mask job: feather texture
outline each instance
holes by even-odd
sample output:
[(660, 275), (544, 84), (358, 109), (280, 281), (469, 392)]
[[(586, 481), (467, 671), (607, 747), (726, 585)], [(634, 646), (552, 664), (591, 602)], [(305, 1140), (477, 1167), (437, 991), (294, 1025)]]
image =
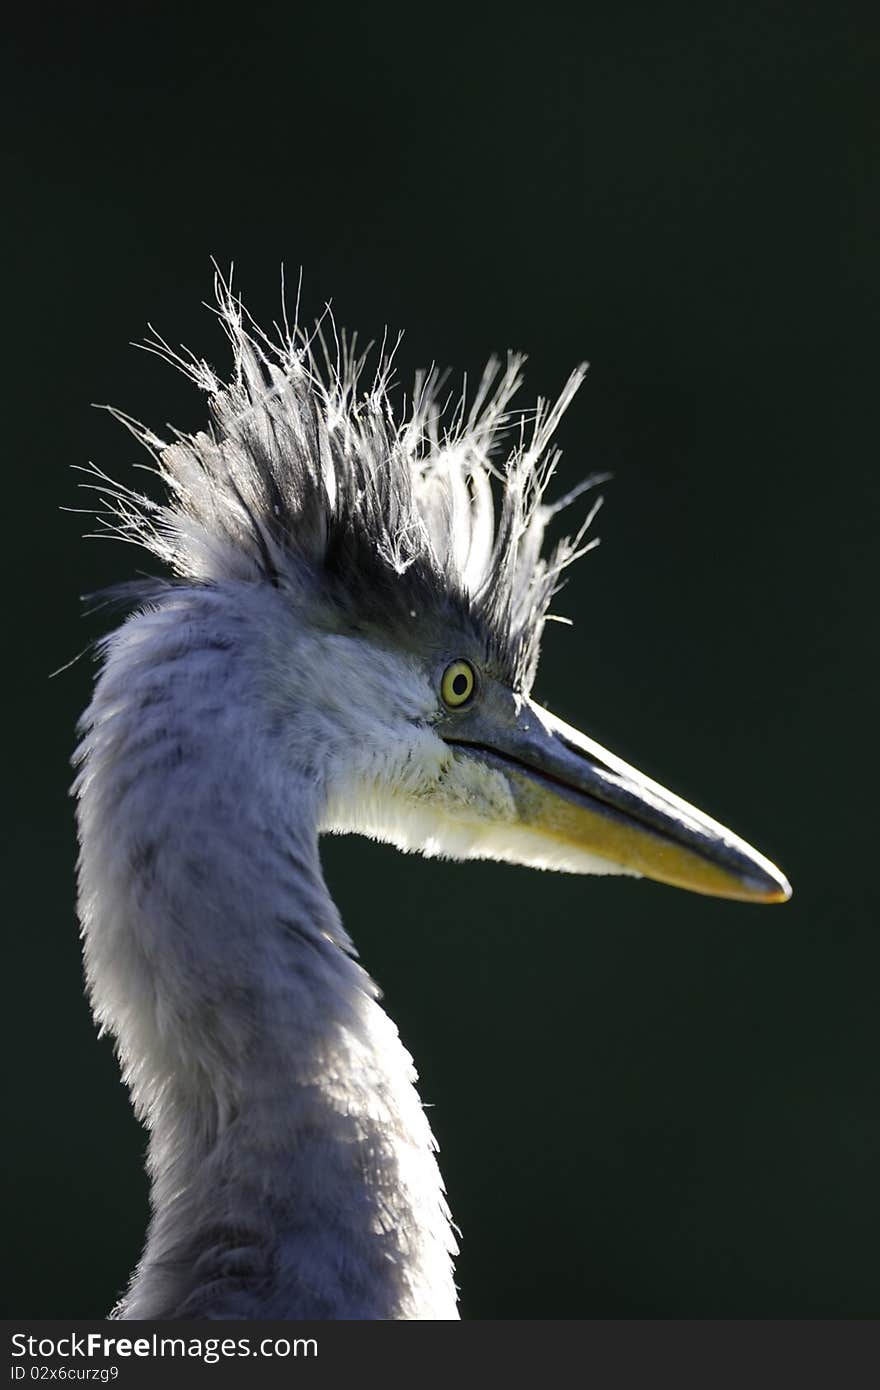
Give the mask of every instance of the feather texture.
[[(547, 610), (566, 567), (596, 541), (583, 542), (596, 507), (575, 534), (543, 554), (546, 526), (562, 505), (603, 479), (592, 476), (555, 506), (544, 501), (560, 455), (551, 442), (560, 420), (583, 378), (585, 366), (573, 371), (555, 404), (540, 400), (529, 416), (511, 410), (524, 359), (515, 354), (489, 361), (470, 406), (463, 397), (451, 412), (443, 407), (440, 375), (434, 370), (418, 375), (411, 398), (396, 416), (391, 389), (392, 357), (383, 354), (368, 386), (355, 339), (336, 338), (331, 352), (321, 324), (310, 334), (296, 326), (271, 339), (250, 320), (228, 284), (217, 275), (218, 314), (232, 347), (233, 373), (225, 383), (204, 360), (175, 350), (155, 334), (146, 346), (184, 371), (210, 398), (211, 428), (168, 441), (115, 411), (151, 452), (168, 497), (159, 503), (96, 472), (91, 485), (105, 496), (104, 525), (121, 537), (145, 546), (188, 584), (234, 579), (300, 583), (308, 575), (322, 596), (336, 602), (341, 622), (403, 628), (454, 612), (478, 637), (497, 675), (525, 693), (533, 682)], [(148, 596), (149, 587), (132, 588), (133, 598)], [(514, 442), (500, 463), (501, 450), (512, 435)]]
[[(333, 746), (367, 745), (376, 763), (387, 746), (378, 717), (346, 734), (319, 694), (342, 683), (336, 637), (329, 646), (295, 619), (283, 594), (264, 585), (231, 583), (177, 589), (152, 608), (129, 617), (103, 644), (104, 665), (82, 725), (78, 761), (79, 909), (89, 994), (100, 1031), (112, 1034), (136, 1112), (148, 1127), (152, 1217), (142, 1260), (115, 1314), (127, 1318), (449, 1318), (457, 1316), (451, 1257), (456, 1250), (430, 1128), (415, 1088), (415, 1070), (372, 981), (361, 967), (325, 885), (317, 849), (327, 766)], [(281, 646), (296, 671), (308, 672), (310, 698), (299, 699), (275, 664)], [(350, 668), (350, 684), (369, 677), (363, 660)]]

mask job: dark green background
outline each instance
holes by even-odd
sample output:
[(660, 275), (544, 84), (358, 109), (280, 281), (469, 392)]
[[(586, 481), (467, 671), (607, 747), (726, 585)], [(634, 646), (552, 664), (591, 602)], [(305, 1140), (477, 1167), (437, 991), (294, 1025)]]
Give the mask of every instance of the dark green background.
[(577, 625), (550, 629), (536, 693), (556, 710), (742, 832), (790, 874), (794, 902), (771, 911), (703, 899), (651, 884), (540, 875), (507, 866), (430, 864), (357, 839), (325, 843), (326, 870), (347, 922), (419, 1067), (462, 1240), (462, 1310), (470, 1317), (878, 1315), (880, 1149), (876, 812), (874, 802), (877, 484), (869, 393), (876, 396), (876, 102), (878, 30), (844, 5), (670, 5), (501, 8), (272, 5), (39, 9), (6, 45), (4, 327), (5, 792), (4, 875), (9, 1088), (3, 1154), (8, 1191), (5, 1312), (41, 1316), (98, 1315), (112, 1304), (137, 1257), (147, 1214), (142, 1133), (131, 1116), (108, 1042), (97, 1043), (82, 995), (73, 899), (74, 842), (67, 761), (92, 674), (89, 658), (49, 680), (101, 627), (80, 617), (78, 595), (150, 563), (126, 548), (82, 542), (74, 466), (90, 458), (125, 482), (139, 456), (129, 437), (88, 403), (106, 400), (153, 424), (200, 425), (204, 406), (181, 378), (130, 346), (150, 322), (224, 365), (221, 334), (199, 302), (211, 295), (210, 255), (235, 264), (239, 285), (259, 319), (277, 314), (279, 265), (303, 270), (307, 314), (332, 296), (337, 319), (369, 337), (404, 327), (400, 375), (432, 360), (474, 373), (492, 349), (529, 351), (528, 400), (555, 391), (578, 359), (594, 365), (562, 429), (564, 488), (592, 469), (613, 469), (598, 551), (580, 565), (558, 605)]

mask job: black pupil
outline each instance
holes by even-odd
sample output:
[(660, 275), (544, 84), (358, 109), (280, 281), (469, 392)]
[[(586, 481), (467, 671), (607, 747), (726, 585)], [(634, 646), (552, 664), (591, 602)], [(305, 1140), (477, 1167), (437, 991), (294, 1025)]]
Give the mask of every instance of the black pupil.
[(459, 673), (453, 678), (452, 687), (454, 694), (458, 696), (462, 696), (467, 692), (468, 686), (468, 677), (463, 673)]

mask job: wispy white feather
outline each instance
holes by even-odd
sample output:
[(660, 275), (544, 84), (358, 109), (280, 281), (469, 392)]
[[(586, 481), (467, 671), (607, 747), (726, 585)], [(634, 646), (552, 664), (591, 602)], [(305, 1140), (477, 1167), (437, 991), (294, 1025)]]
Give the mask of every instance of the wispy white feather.
[(114, 534), (147, 547), (182, 580), (265, 579), (282, 584), (290, 571), (314, 573), (356, 615), (362, 602), (366, 559), (371, 573), (370, 597), (380, 596), (385, 621), (457, 606), (468, 623), (484, 635), (489, 658), (505, 677), (527, 690), (535, 673), (544, 622), (564, 569), (580, 554), (584, 528), (545, 554), (546, 527), (562, 505), (602, 480), (592, 476), (555, 506), (544, 501), (560, 457), (551, 440), (585, 373), (584, 365), (574, 370), (555, 402), (540, 401), (530, 416), (512, 409), (524, 359), (518, 354), (489, 361), (471, 402), (463, 394), (451, 411), (442, 396), (442, 376), (435, 370), (418, 375), (411, 398), (396, 410), (392, 380), (393, 353), (381, 354), (371, 379), (354, 337), (339, 336), (328, 317), (311, 333), (296, 324), (268, 336), (250, 319), (228, 282), (216, 276), (217, 311), (232, 348), (233, 370), (227, 382), (206, 361), (152, 333), (146, 347), (184, 372), (210, 398), (211, 428), (164, 442), (151, 430), (119, 415), (150, 451), (168, 495), (159, 501), (96, 473), (95, 487), (107, 505), (102, 521)]

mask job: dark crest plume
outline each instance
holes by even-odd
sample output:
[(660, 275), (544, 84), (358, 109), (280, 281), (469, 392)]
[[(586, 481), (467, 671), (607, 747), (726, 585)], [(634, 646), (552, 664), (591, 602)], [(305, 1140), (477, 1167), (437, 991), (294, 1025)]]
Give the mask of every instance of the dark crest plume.
[(143, 546), (169, 566), (177, 583), (261, 582), (297, 586), (312, 582), (355, 621), (409, 625), (435, 613), (457, 612), (485, 642), (488, 658), (511, 684), (526, 691), (532, 683), (548, 608), (565, 568), (594, 544), (583, 540), (601, 499), (597, 500), (577, 532), (543, 555), (545, 530), (553, 514), (603, 478), (594, 475), (553, 505), (543, 499), (560, 457), (550, 440), (585, 373), (583, 365), (572, 373), (555, 403), (540, 400), (529, 414), (509, 410), (525, 358), (513, 354), (489, 361), (471, 402), (462, 397), (449, 408), (440, 397), (442, 379), (435, 370), (418, 374), (411, 397), (396, 414), (391, 399), (392, 354), (380, 353), (377, 369), (365, 387), (365, 355), (326, 318), (310, 333), (285, 321), (272, 339), (250, 319), (228, 282), (218, 274), (215, 286), (219, 316), (233, 349), (233, 377), (225, 383), (203, 359), (173, 349), (156, 334), (144, 345), (178, 367), (208, 395), (211, 420), (208, 429), (166, 441), (120, 412), (114, 412), (149, 450), (168, 495), (159, 503), (91, 469), (106, 506), (98, 515), (105, 530)]

